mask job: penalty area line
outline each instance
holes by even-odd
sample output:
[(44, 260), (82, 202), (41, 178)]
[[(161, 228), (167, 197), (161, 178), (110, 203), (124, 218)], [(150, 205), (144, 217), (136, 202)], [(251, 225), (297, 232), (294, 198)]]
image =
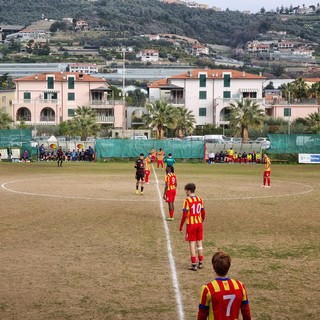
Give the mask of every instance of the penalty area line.
[(152, 164), (152, 169), (155, 177), (157, 190), (159, 199), (160, 209), (162, 217), (165, 232), (167, 244), (167, 248), (170, 267), (172, 278), (172, 284), (174, 289), (176, 302), (177, 305), (178, 317), (179, 320), (183, 320), (185, 319), (182, 302), (181, 295), (177, 273), (177, 272), (173, 255), (173, 251), (171, 242), (170, 233), (166, 219), (165, 213), (163, 205), (163, 200), (159, 185), (159, 181), (153, 165)]

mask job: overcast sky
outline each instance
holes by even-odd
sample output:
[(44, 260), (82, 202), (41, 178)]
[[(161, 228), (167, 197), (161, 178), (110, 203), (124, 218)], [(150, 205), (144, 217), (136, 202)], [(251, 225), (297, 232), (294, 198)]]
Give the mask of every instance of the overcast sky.
[(290, 7), (291, 3), (294, 7), (300, 5), (301, 7), (304, 3), (307, 6), (311, 5), (315, 5), (320, 2), (319, 0), (312, 1), (308, 0), (309, 1), (297, 0), (271, 0), (267, 1), (261, 0), (240, 0), (242, 1), (236, 0), (197, 0), (194, 2), (207, 4), (211, 7), (214, 6), (219, 7), (224, 11), (227, 7), (231, 10), (238, 10), (240, 11), (249, 10), (253, 13), (260, 11), (263, 6), (267, 11), (272, 9), (276, 10), (277, 7), (281, 7), (282, 4), (285, 7)]

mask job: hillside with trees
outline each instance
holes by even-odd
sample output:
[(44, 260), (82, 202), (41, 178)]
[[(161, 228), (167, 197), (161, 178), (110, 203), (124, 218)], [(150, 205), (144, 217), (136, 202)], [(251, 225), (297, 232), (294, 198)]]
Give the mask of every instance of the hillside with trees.
[(217, 12), (211, 9), (197, 9), (177, 4), (166, 4), (156, 0), (137, 0), (133, 1), (121, 0), (99, 0), (95, 2), (91, 2), (80, 0), (26, 0), (22, 1), (12, 0), (0, 0), (0, 24), (22, 24), (26, 25), (43, 18), (47, 19), (60, 20), (65, 17), (70, 17), (74, 19), (84, 19), (88, 22), (91, 29), (102, 30), (108, 32), (108, 38), (122, 38), (127, 39), (131, 37), (143, 34), (151, 34), (166, 33), (186, 36), (197, 39), (202, 43), (206, 43), (238, 47), (255, 38), (260, 34), (269, 30), (284, 31), (307, 40), (316, 42), (320, 37), (320, 31), (319, 14), (301, 17), (289, 16), (285, 20), (283, 15), (275, 13), (245, 14), (238, 11), (229, 11)]

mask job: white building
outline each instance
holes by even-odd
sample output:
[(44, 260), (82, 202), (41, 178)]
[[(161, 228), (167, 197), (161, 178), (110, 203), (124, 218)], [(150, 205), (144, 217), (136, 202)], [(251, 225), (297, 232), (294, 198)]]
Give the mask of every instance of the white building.
[(157, 50), (150, 49), (146, 49), (141, 51), (140, 52), (137, 56), (137, 58), (141, 58), (141, 61), (144, 62), (155, 62), (159, 61), (159, 51)]
[(77, 72), (87, 74), (94, 74), (98, 73), (98, 68), (96, 64), (79, 63), (75, 63), (73, 64), (68, 64), (67, 69), (70, 72)]
[(154, 82), (149, 85), (149, 98), (151, 102), (157, 100), (165, 100), (174, 106), (183, 106), (192, 111), (196, 119), (196, 125), (212, 124), (221, 125), (227, 124), (226, 116), (229, 112), (229, 107), (230, 103), (246, 98), (249, 98), (258, 103), (264, 110), (264, 100), (262, 97), (262, 88), (266, 78), (260, 75), (251, 74), (240, 71), (225, 69), (197, 69), (165, 79), (162, 79)]

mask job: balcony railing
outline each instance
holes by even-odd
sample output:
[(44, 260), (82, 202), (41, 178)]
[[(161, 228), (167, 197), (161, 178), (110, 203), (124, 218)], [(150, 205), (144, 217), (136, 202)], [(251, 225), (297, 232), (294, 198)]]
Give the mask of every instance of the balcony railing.
[(98, 123), (114, 123), (114, 116), (97, 116), (96, 118)]
[(91, 107), (102, 106), (111, 106), (116, 105), (123, 104), (123, 100), (112, 100), (103, 99), (99, 100), (91, 100), (90, 103)]
[(30, 105), (51, 104), (56, 104), (61, 101), (57, 99), (20, 99), (16, 100), (13, 100), (13, 104), (25, 105), (32, 104)]

